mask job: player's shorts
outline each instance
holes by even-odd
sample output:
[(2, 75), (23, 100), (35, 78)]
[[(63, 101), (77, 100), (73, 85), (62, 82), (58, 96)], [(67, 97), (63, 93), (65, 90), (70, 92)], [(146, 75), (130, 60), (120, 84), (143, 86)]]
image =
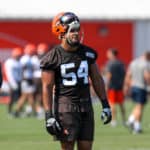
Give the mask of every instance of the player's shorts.
[(122, 90), (119, 90), (109, 89), (107, 95), (108, 93), (108, 99), (110, 104), (118, 104), (116, 103), (121, 104), (124, 102), (124, 95)]
[(22, 93), (26, 93), (29, 94), (35, 92), (35, 86), (32, 80), (23, 80), (21, 83), (21, 89)]
[(60, 135), (55, 138), (63, 142), (68, 141), (74, 141), (78, 140), (87, 141), (93, 141), (94, 133), (94, 116), (92, 104), (90, 97), (86, 98), (79, 99), (78, 101), (73, 101), (71, 97), (66, 97), (62, 96), (61, 98), (60, 96), (57, 103), (57, 97), (55, 100), (55, 110), (57, 110), (56, 115), (56, 117), (60, 122), (65, 131), (69, 132), (68, 133), (67, 135), (65, 134)]
[(18, 88), (14, 90), (15, 89), (10, 89), (10, 93), (11, 101), (15, 102), (16, 101), (18, 100), (21, 95), (21, 83), (17, 83), (18, 87)]
[(55, 136), (55, 140), (59, 140), (63, 142), (70, 141), (76, 141), (74, 140), (83, 141), (93, 141), (94, 133), (94, 116), (93, 111), (89, 111), (91, 112), (69, 112), (59, 113), (58, 117), (59, 117), (60, 122), (62, 125), (64, 129), (65, 132), (66, 130), (68, 134), (63, 134), (56, 137)]
[(142, 104), (145, 104), (147, 101), (147, 91), (143, 89), (136, 87), (132, 87), (131, 92), (131, 98), (132, 98), (134, 102)]

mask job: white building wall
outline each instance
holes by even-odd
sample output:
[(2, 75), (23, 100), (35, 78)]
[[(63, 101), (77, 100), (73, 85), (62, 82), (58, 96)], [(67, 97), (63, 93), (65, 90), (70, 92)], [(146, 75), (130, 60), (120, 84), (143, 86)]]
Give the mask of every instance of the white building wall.
[(94, 18), (99, 19), (135, 19), (135, 18), (139, 19), (150, 18), (150, 15), (149, 0), (124, 0), (126, 1), (118, 0), (0, 0), (0, 18), (47, 18), (51, 18), (58, 13), (64, 11), (71, 11), (77, 14), (81, 18), (86, 18), (90, 19)]

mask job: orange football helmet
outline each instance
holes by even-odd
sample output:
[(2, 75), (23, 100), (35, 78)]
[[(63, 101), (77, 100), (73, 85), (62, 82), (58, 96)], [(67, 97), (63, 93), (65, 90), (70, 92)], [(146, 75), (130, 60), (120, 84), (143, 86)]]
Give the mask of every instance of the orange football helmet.
[(62, 12), (60, 13), (54, 17), (54, 19), (52, 21), (52, 33), (58, 37), (61, 38), (61, 36), (63, 36), (67, 31), (69, 27), (69, 25), (73, 22), (77, 22), (80, 26), (80, 22), (78, 18), (74, 13), (70, 12)]

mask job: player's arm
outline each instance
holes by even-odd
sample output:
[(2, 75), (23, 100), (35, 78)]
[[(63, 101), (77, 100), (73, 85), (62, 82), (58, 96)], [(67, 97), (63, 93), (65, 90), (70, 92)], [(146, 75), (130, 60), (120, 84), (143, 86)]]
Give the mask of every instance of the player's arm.
[(18, 86), (16, 81), (15, 80), (14, 74), (13, 67), (14, 64), (8, 60), (7, 62), (6, 60), (5, 67), (5, 68), (7, 79), (9, 83), (11, 88), (15, 90), (18, 89)]
[(54, 71), (42, 71), (42, 89), (43, 105), (46, 113), (45, 114), (46, 129), (49, 134), (54, 135), (61, 134), (63, 129), (62, 128), (58, 121), (56, 119), (54, 115), (52, 110), (53, 100), (53, 91), (55, 78), (54, 74), (55, 75)]
[(123, 89), (124, 93), (126, 96), (130, 95), (130, 91), (132, 79), (131, 72), (129, 68), (128, 69), (125, 76)]
[(106, 77), (106, 85), (105, 86), (107, 91), (110, 83), (110, 79), (111, 81), (112, 76), (111, 72), (107, 71), (105, 75)]
[(106, 79), (105, 84), (106, 89), (107, 91), (112, 77), (112, 73), (111, 68), (112, 68), (110, 63), (107, 63), (105, 67), (105, 74), (104, 74)]
[(150, 70), (149, 69), (145, 69), (144, 72), (144, 79), (146, 84), (149, 85), (150, 85)]
[(106, 121), (105, 119), (104, 124), (106, 124), (110, 122), (111, 120), (111, 112), (109, 104), (107, 98), (105, 88), (104, 81), (102, 77), (98, 68), (97, 64), (93, 63), (95, 64), (91, 64), (90, 69), (90, 78), (92, 82), (93, 87), (95, 91), (101, 102), (103, 108), (102, 115), (101, 117), (106, 116)]
[(98, 68), (97, 64), (91, 64), (90, 71), (90, 76), (92, 83), (94, 89), (96, 93), (100, 100), (104, 100), (107, 99), (105, 88), (104, 81), (102, 77)]
[(54, 72), (52, 71), (42, 71), (42, 90), (43, 104), (45, 111), (51, 111), (52, 109), (52, 100), (53, 94), (54, 78)]

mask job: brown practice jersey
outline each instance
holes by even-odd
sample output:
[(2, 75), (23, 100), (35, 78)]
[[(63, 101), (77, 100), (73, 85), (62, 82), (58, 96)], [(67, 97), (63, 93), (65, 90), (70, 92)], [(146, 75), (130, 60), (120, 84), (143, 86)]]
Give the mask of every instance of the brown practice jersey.
[(72, 102), (76, 102), (84, 100), (90, 100), (89, 80), (89, 73), (90, 65), (94, 63), (96, 63), (95, 62), (97, 58), (97, 53), (92, 49), (91, 48), (84, 45), (80, 45), (77, 50), (72, 52), (68, 51), (66, 51), (59, 45), (57, 45), (57, 46), (50, 50), (42, 59), (40, 64), (40, 68), (43, 70), (53, 70), (55, 73), (55, 98), (60, 101), (62, 97), (64, 97), (68, 99), (68, 100)]

